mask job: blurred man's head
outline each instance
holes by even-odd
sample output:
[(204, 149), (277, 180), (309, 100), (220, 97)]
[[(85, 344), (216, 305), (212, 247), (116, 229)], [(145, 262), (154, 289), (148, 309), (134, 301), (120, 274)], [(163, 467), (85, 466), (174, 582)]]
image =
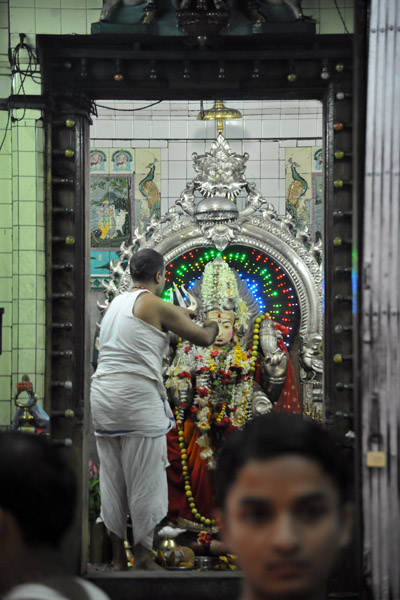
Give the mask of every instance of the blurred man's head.
[(14, 526), (20, 532), (23, 541), (28, 547), (51, 546), (57, 547), (72, 521), (75, 506), (76, 484), (74, 473), (68, 463), (61, 454), (61, 450), (51, 445), (47, 437), (10, 431), (0, 433), (0, 538), (3, 526), (9, 532)]
[(129, 266), (132, 279), (134, 283), (142, 283), (146, 285), (156, 286), (155, 291), (156, 295), (161, 295), (165, 284), (165, 269), (163, 256), (155, 250), (148, 248), (140, 250), (132, 255)]
[(329, 434), (317, 425), (294, 415), (272, 414), (256, 418), (240, 433), (232, 434), (222, 449), (218, 460), (216, 478), (220, 509), (217, 517), (223, 537), (230, 551), (237, 555), (245, 576), (247, 598), (262, 598), (266, 600), (319, 600), (323, 598), (326, 581), (334, 565), (339, 552), (349, 541), (352, 524), (352, 507), (348, 495), (349, 489), (348, 470), (340, 455), (340, 448)]

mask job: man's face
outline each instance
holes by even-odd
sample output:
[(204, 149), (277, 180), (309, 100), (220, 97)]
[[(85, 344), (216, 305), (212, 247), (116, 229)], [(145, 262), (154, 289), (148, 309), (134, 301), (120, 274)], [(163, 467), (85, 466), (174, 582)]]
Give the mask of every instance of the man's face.
[(163, 292), (165, 285), (165, 266), (162, 271), (158, 272), (156, 276), (158, 280), (157, 283), (157, 287), (155, 293), (157, 296), (161, 296)]
[(335, 562), (339, 549), (348, 542), (351, 528), (351, 512), (349, 506), (345, 511), (340, 506), (338, 490), (316, 461), (296, 455), (287, 455), (268, 460), (247, 462), (239, 472), (227, 495), (225, 509), (219, 516), (223, 537), (230, 551), (236, 555), (244, 572), (248, 590), (253, 592), (252, 596), (272, 600), (319, 600), (323, 597), (326, 580)]

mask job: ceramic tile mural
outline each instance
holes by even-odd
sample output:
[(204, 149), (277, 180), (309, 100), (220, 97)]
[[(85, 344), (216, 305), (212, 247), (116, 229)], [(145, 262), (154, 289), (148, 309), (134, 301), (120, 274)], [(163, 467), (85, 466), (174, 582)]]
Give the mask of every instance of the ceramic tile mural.
[(110, 156), (111, 170), (112, 173), (133, 173), (134, 169), (133, 150), (122, 149), (118, 149), (110, 152)]
[(296, 226), (301, 227), (306, 225), (308, 226), (314, 242), (318, 240), (321, 235), (323, 225), (322, 218), (323, 212), (322, 208), (323, 202), (323, 156), (322, 147), (286, 147), (285, 152), (285, 186), (286, 210), (294, 218)]
[(101, 281), (109, 277), (109, 269), (110, 261), (112, 260), (115, 262), (119, 260), (119, 256), (116, 250), (109, 250), (105, 249), (99, 250), (91, 249), (91, 288), (102, 288)]
[(135, 211), (138, 223), (143, 227), (147, 225), (153, 216), (161, 217), (161, 177), (160, 170), (161, 148), (136, 148), (135, 153), (136, 164), (135, 173)]
[(112, 175), (104, 176), (92, 175), (90, 189), (90, 214), (91, 248), (112, 248), (120, 246), (123, 241), (127, 241), (130, 238), (132, 221), (132, 176), (118, 176)]
[(94, 148), (90, 150), (90, 173), (109, 173), (109, 148)]
[(101, 287), (101, 280), (109, 275), (109, 261), (118, 259), (118, 250), (122, 243), (129, 241), (132, 233), (136, 227), (142, 228), (147, 225), (153, 215), (161, 216), (160, 179), (160, 170), (161, 152), (160, 148), (146, 149), (94, 147), (90, 152), (90, 169), (91, 173), (90, 194), (91, 278), (92, 288)]

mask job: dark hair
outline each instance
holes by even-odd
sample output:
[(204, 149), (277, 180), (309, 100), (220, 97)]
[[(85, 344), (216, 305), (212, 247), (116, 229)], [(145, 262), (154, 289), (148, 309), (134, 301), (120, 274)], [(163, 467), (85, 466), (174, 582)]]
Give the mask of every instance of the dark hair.
[(75, 506), (76, 488), (76, 481), (74, 473), (59, 448), (52, 446), (47, 437), (31, 434), (8, 431), (0, 433), (0, 507), (11, 513), (16, 519), (25, 542), (31, 546), (51, 545), (57, 546), (72, 520)]
[(132, 255), (129, 266), (132, 279), (138, 281), (148, 282), (153, 279), (158, 271), (163, 271), (164, 267), (164, 263), (163, 256), (155, 250), (148, 248), (140, 250)]
[(275, 458), (285, 454), (292, 454), (301, 455), (311, 459), (318, 463), (324, 472), (329, 475), (339, 492), (341, 501), (345, 502), (349, 497), (350, 483), (349, 461), (345, 461), (343, 455), (343, 449), (330, 433), (314, 422), (304, 420), (301, 416), (275, 413), (257, 417), (246, 425), (242, 431), (231, 434), (222, 448), (218, 456), (215, 477), (219, 505), (223, 508), (229, 489), (234, 482), (241, 468), (251, 460), (266, 460)]

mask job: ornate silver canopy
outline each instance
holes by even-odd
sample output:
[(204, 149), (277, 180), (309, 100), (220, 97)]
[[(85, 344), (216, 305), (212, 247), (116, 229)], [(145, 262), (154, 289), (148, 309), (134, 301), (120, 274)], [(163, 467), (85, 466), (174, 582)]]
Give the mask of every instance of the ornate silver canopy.
[[(280, 217), (274, 208), (256, 189), (255, 184), (247, 181), (245, 175), (245, 164), (249, 157), (247, 153), (240, 155), (233, 152), (223, 135), (219, 134), (208, 152), (203, 155), (193, 154), (194, 178), (181, 193), (174, 206), (161, 218), (154, 217), (144, 231), (136, 229), (130, 244), (123, 243), (120, 249), (120, 261), (110, 263), (110, 281), (104, 282), (106, 300), (104, 305), (99, 305), (99, 309), (103, 311), (114, 296), (128, 290), (131, 285), (130, 270), (123, 267), (135, 251), (145, 247), (151, 247), (163, 254), (166, 262), (170, 262), (182, 254), (198, 247), (210, 246), (222, 251), (228, 246), (233, 244), (255, 248), (266, 253), (287, 273), (298, 296), (300, 308), (299, 345), (300, 379), (303, 384), (303, 405), (322, 400), (321, 368), (314, 369), (313, 365), (320, 364), (323, 329), (322, 316), (322, 284), (321, 263), (322, 243), (313, 244), (307, 228), (297, 229), (290, 215)], [(321, 343), (314, 349), (316, 354), (315, 360), (300, 360), (305, 354), (310, 355), (309, 339), (319, 339)], [(245, 194), (244, 208), (239, 212), (236, 199)]]

